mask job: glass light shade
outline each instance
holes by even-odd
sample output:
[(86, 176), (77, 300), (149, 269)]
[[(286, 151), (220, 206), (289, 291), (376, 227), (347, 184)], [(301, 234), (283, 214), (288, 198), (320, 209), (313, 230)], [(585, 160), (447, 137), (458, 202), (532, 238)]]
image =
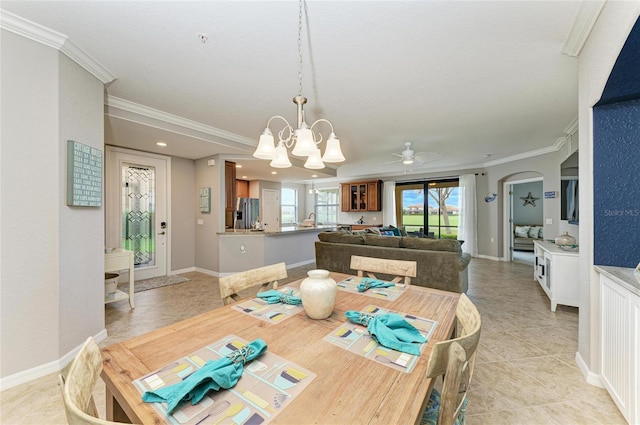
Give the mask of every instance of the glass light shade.
[(317, 148), (316, 144), (314, 141), (312, 132), (304, 122), (303, 122), (300, 128), (295, 131), (296, 139), (296, 143), (294, 148), (291, 153), (296, 156), (308, 156), (314, 153)]
[(306, 162), (305, 161), (304, 167), (310, 169), (322, 169), (325, 167), (323, 162), (322, 162), (320, 149), (316, 148), (314, 152), (309, 155)]
[(253, 156), (257, 158), (262, 159), (272, 160), (276, 158), (276, 150), (274, 144), (274, 139), (272, 134), (270, 130), (266, 128), (263, 133), (260, 137), (258, 146), (253, 154)]
[(340, 142), (336, 135), (332, 132), (327, 140), (327, 144), (324, 155), (322, 157), (322, 161), (331, 163), (336, 162), (341, 162), (345, 161), (345, 157), (341, 151)]
[(407, 158), (402, 161), (403, 164), (408, 165), (413, 164), (414, 160), (409, 158)]
[(292, 166), (292, 164), (289, 160), (287, 150), (283, 142), (281, 140), (278, 145), (275, 149), (277, 157), (271, 161), (270, 166), (276, 168), (288, 168)]

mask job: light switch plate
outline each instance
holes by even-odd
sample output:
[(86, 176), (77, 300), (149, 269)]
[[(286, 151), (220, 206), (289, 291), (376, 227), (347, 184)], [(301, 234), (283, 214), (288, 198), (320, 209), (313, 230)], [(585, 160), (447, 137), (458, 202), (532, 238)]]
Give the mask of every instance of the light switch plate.
[(553, 220), (549, 218), (550, 219), (546, 219), (546, 224), (553, 224)]

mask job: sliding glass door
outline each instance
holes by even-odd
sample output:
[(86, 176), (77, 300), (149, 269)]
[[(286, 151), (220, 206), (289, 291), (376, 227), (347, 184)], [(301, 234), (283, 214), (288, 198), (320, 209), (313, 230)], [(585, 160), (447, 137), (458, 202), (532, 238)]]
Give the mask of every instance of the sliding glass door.
[(413, 182), (396, 185), (398, 205), (401, 209), (399, 226), (403, 226), (408, 234), (438, 238), (456, 239), (459, 214), (460, 210), (458, 197), (459, 193), (458, 179), (448, 179), (446, 180)]

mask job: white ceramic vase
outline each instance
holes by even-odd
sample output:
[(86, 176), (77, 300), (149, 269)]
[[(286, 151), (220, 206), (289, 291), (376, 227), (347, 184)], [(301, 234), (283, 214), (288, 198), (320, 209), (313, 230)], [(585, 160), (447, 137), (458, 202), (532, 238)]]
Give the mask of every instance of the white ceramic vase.
[(313, 319), (325, 319), (329, 317), (333, 311), (337, 292), (337, 286), (335, 281), (329, 275), (329, 270), (315, 269), (307, 272), (309, 277), (305, 278), (300, 285), (300, 294), (303, 307), (307, 315)]

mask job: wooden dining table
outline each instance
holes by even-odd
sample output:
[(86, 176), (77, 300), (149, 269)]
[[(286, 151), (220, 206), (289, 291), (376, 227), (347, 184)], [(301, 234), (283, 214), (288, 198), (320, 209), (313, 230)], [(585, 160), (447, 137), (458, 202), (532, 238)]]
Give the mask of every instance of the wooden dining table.
[[(452, 333), (459, 294), (455, 293), (412, 285), (394, 302), (339, 290), (333, 312), (329, 318), (322, 320), (310, 319), (303, 311), (277, 324), (268, 323), (234, 309), (232, 305), (224, 306), (102, 349), (103, 363), (102, 378), (106, 385), (107, 420), (145, 424), (165, 423), (167, 419), (149, 404), (142, 401), (141, 394), (132, 381), (137, 379), (230, 334), (236, 335), (249, 341), (260, 338), (268, 344), (268, 350), (309, 370), (318, 376), (270, 422), (276, 424), (412, 424), (419, 421), (433, 383), (425, 374), (430, 354), (435, 343), (449, 338)], [(388, 309), (437, 321), (436, 326), (410, 374), (400, 371), (355, 354), (326, 341), (324, 337), (346, 321), (345, 312), (349, 310), (360, 310), (372, 304)], [(331, 276), (337, 283), (350, 276), (331, 272)], [(301, 279), (286, 286), (299, 287)]]

